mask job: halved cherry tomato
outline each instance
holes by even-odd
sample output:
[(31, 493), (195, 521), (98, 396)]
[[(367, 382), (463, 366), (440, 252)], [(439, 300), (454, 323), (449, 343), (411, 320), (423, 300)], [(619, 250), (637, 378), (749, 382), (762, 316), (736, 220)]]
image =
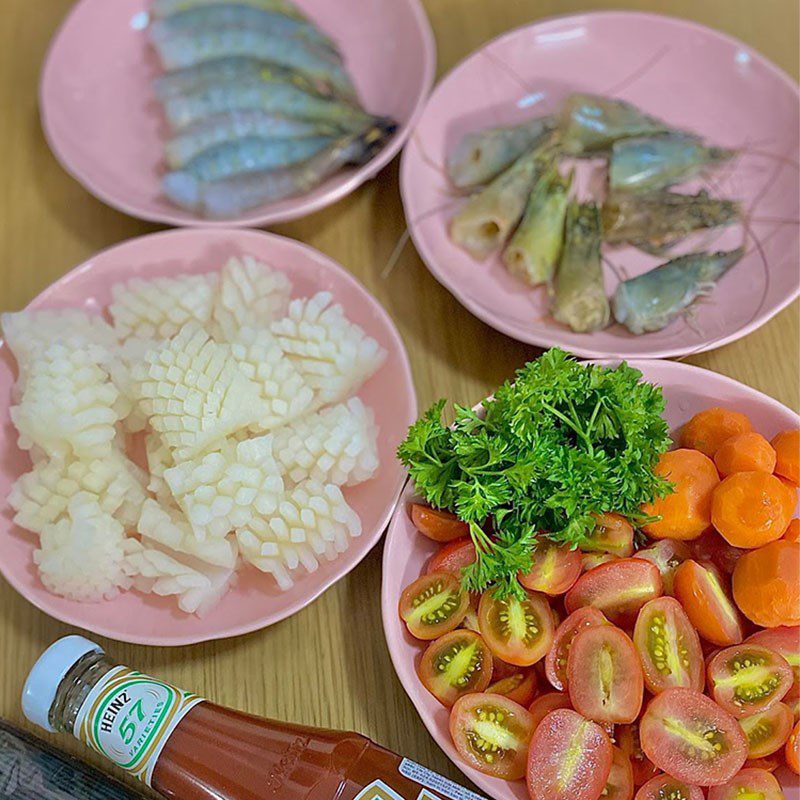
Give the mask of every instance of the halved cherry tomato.
[(487, 693), (502, 695), (526, 707), (530, 705), (536, 696), (538, 681), (536, 673), (532, 668), (521, 672), (517, 672), (492, 684), (486, 689)]
[(600, 609), (612, 623), (632, 626), (641, 607), (647, 602), (663, 594), (663, 583), (657, 567), (652, 563), (643, 559), (631, 558), (618, 560), (601, 565), (583, 574), (565, 597), (565, 609), (571, 613), (582, 607), (591, 606)]
[(728, 439), (734, 435), (752, 430), (752, 424), (747, 416), (739, 412), (719, 407), (713, 407), (695, 414), (682, 428), (680, 438), (681, 446), (697, 450), (713, 458), (720, 446)]
[(503, 696), (484, 693), (472, 693), (459, 698), (451, 711), (449, 727), (453, 742), (460, 755), (468, 765), (488, 775), (509, 780), (518, 780), (524, 776), (529, 745), (533, 729), (529, 712), (523, 707)]
[(639, 735), (639, 723), (634, 724), (617, 726), (615, 732), (616, 741), (621, 750), (629, 757), (633, 772), (634, 785), (642, 786), (658, 774), (658, 770), (647, 757), (641, 747)]
[(800, 774), (800, 721), (795, 725), (787, 741), (784, 753), (787, 766), (795, 773)]
[(797, 502), (797, 492), (789, 488), (772, 474), (751, 471), (735, 473), (724, 479), (715, 490), (712, 499), (712, 525), (733, 546), (748, 549), (756, 548), (782, 537), (788, 526)]
[(708, 678), (710, 693), (716, 702), (737, 718), (741, 718), (764, 711), (779, 702), (790, 689), (793, 679), (791, 668), (786, 660), (776, 652), (757, 644), (742, 644), (721, 650), (708, 663)]
[(800, 686), (800, 626), (787, 627), (787, 626), (773, 628), (759, 631), (746, 639), (745, 644), (756, 644), (770, 649), (780, 654), (789, 664), (792, 668), (794, 684), (787, 696), (794, 695)]
[(512, 596), (502, 600), (495, 598), (490, 589), (482, 595), (479, 606), (479, 624), (481, 632), (493, 653), (504, 661), (517, 666), (531, 666), (544, 657), (552, 643), (554, 631), (554, 624), (548, 601), (541, 595), (528, 592), (523, 602)]
[(573, 639), (582, 628), (609, 624), (603, 613), (590, 606), (580, 608), (568, 616), (558, 627), (555, 632), (553, 643), (548, 652), (545, 661), (545, 669), (548, 680), (558, 691), (565, 691), (568, 683), (567, 666), (567, 658)]
[(534, 731), (539, 723), (552, 711), (559, 709), (572, 709), (571, 703), (567, 694), (560, 692), (551, 692), (540, 695), (532, 702), (529, 708), (533, 722)]
[(536, 729), (531, 740), (527, 770), (528, 791), (532, 800), (597, 800), (601, 795), (610, 774), (613, 755), (612, 745), (602, 728), (574, 711), (564, 709), (553, 711), (545, 717)]
[(619, 747), (612, 747), (612, 764), (608, 780), (601, 796), (605, 800), (632, 800), (635, 792), (632, 767), (628, 757)]
[(739, 560), (733, 575), (733, 594), (739, 608), (751, 621), (763, 627), (796, 626), (800, 624), (800, 543), (778, 540), (743, 555)]
[(481, 636), (469, 630), (459, 629), (444, 635), (430, 644), (425, 651), (420, 662), (418, 672), (422, 683), (436, 698), (446, 706), (451, 707), (459, 697), (470, 692), (483, 692), (490, 683), (492, 671), (492, 655)]
[(460, 520), (452, 513), (442, 510), (435, 509), (423, 504), (414, 503), (411, 507), (411, 519), (418, 531), (431, 540), (439, 542), (448, 542), (462, 537), (469, 536), (470, 531), (468, 524)]
[(707, 800), (750, 800), (785, 800), (785, 796), (776, 778), (769, 771), (757, 769), (744, 769), (731, 780), (723, 785), (711, 787)]
[(492, 682), (498, 682), (519, 673), (520, 669), (518, 666), (510, 664), (495, 656), (493, 659), (494, 668), (492, 678)]
[(661, 774), (650, 780), (640, 788), (636, 795), (634, 800), (706, 800), (703, 791), (699, 786), (690, 785), (665, 774)]
[(447, 573), (432, 573), (421, 577), (411, 584), (402, 592), (399, 603), (399, 612), (413, 637), (424, 640), (433, 640), (454, 629), (463, 621), (469, 607), (469, 595), (461, 589), (459, 578)]
[(581, 544), (581, 551), (588, 552), (608, 553), (621, 557), (630, 557), (633, 553), (633, 528), (627, 519), (618, 514), (610, 513), (605, 513), (597, 516), (594, 530)]
[(797, 685), (795, 684), (789, 694), (784, 697), (784, 701), (791, 711), (792, 711), (794, 723), (800, 722), (800, 697), (795, 696)]
[(727, 542), (720, 534), (713, 530), (705, 533), (698, 539), (691, 543), (692, 557), (699, 562), (707, 561), (715, 565), (719, 571), (728, 576), (732, 575), (739, 558), (747, 551), (743, 549), (735, 547)]
[(800, 429), (791, 429), (778, 434), (772, 439), (771, 443), (777, 454), (776, 473), (792, 482), (796, 486), (800, 486)]
[(613, 561), (620, 560), (617, 556), (607, 553), (583, 553), (581, 556), (581, 562), (582, 572), (586, 572), (597, 566)]
[(641, 745), (646, 755), (656, 766), (677, 779), (690, 785), (707, 786), (725, 784), (740, 770), (746, 760), (748, 749), (747, 739), (737, 720), (712, 700), (699, 692), (683, 688), (667, 689), (651, 700), (640, 722)]
[(720, 446), (714, 456), (714, 462), (723, 477), (739, 472), (758, 471), (771, 474), (774, 470), (776, 463), (776, 452), (769, 442), (759, 433), (752, 431), (748, 431), (730, 437)]
[(460, 577), (464, 567), (468, 566), (477, 560), (475, 545), (470, 538), (460, 538), (443, 545), (431, 558), (426, 569), (426, 573), (441, 572), (446, 572), (454, 574)]
[(784, 540), (794, 542), (800, 542), (800, 519), (796, 518), (791, 520), (783, 537)]
[(664, 539), (656, 542), (650, 546), (636, 552), (636, 558), (648, 560), (655, 564), (661, 575), (665, 594), (673, 595), (673, 586), (674, 574), (679, 564), (691, 557), (691, 552), (688, 545), (678, 540)]
[(726, 646), (739, 643), (745, 638), (742, 622), (737, 610), (729, 596), (727, 588), (719, 571), (711, 564), (707, 562), (700, 563), (693, 560), (687, 560), (680, 565), (676, 571), (674, 579), (674, 593), (701, 637), (718, 646)]
[(772, 773), (774, 772), (783, 765), (784, 761), (781, 754), (776, 754), (756, 759), (749, 759), (745, 762), (744, 769), (762, 769)]
[(643, 529), (651, 538), (661, 539), (666, 538), (684, 540), (695, 539), (711, 526), (711, 509), (712, 495), (719, 483), (719, 476), (716, 467), (709, 457), (696, 450), (679, 449), (663, 453), (653, 472), (673, 483), (674, 492), (642, 506), (642, 510), (647, 516), (661, 517), (657, 521), (646, 524)]
[(470, 605), (459, 627), (478, 633), (480, 633), (480, 630), (478, 622), (477, 611)]
[(520, 583), (529, 590), (542, 592), (551, 596), (555, 596), (563, 594), (573, 585), (580, 575), (581, 571), (581, 556), (579, 551), (571, 549), (565, 545), (559, 546), (552, 542), (543, 541), (538, 543), (532, 553), (532, 568), (528, 573), (518, 575)]
[(567, 665), (569, 696), (574, 709), (586, 717), (595, 721), (622, 724), (632, 723), (638, 716), (642, 705), (644, 684), (640, 660), (630, 638), (621, 630), (613, 626), (600, 625), (581, 629), (574, 638), (569, 652)]
[(778, 703), (767, 710), (742, 719), (740, 723), (748, 739), (749, 748), (748, 759), (764, 758), (782, 749), (791, 733), (793, 725), (793, 717), (791, 709), (783, 703)]
[(634, 629), (634, 643), (642, 663), (645, 683), (654, 695), (667, 689), (679, 686), (702, 691), (705, 683), (704, 664), (699, 636), (679, 602), (670, 597), (661, 597), (647, 603), (641, 610)]

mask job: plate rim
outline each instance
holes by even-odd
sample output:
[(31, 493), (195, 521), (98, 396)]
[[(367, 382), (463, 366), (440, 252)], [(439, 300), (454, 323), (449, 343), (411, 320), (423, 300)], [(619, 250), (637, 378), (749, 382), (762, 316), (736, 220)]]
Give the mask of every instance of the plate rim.
[[(395, 664), (395, 649), (389, 634), (390, 628), (394, 629), (399, 624), (397, 610), (398, 597), (391, 597), (387, 579), (390, 569), (390, 544), (400, 523), (396, 521), (403, 512), (402, 503), (411, 484), (409, 477), (397, 502), (387, 530), (382, 557), (381, 614), (384, 636), (393, 670), (416, 714), (435, 743), (456, 768), (490, 797), (498, 780), (482, 773), (454, 758), (440, 745), (432, 718), (421, 713), (413, 697), (423, 686), (418, 682), (412, 687)], [(654, 367), (685, 374), (699, 382), (709, 374), (726, 385), (739, 390), (743, 388), (753, 399), (771, 408), (776, 408), (794, 417), (796, 425), (800, 426), (800, 414), (769, 395), (729, 376), (695, 365), (682, 362), (654, 358), (626, 359), (612, 356), (594, 360), (594, 364), (613, 365), (624, 361), (631, 367), (642, 370)]]
[[(730, 34), (692, 20), (667, 14), (634, 10), (597, 10), (592, 11), (551, 15), (516, 27), (503, 32), (481, 44), (461, 59), (441, 77), (431, 92), (417, 121), (413, 132), (401, 154), (399, 181), (401, 200), (410, 235), (421, 261), (437, 281), (469, 312), (490, 327), (517, 341), (543, 348), (559, 346), (583, 358), (595, 359), (610, 358), (629, 358), (639, 360), (666, 359), (708, 352), (736, 341), (759, 329), (787, 307), (800, 296), (800, 280), (793, 290), (768, 309), (761, 309), (749, 322), (727, 335), (693, 346), (665, 346), (641, 352), (631, 352), (622, 347), (615, 351), (594, 349), (591, 345), (577, 346), (562, 339), (560, 331), (555, 328), (552, 337), (522, 330), (483, 309), (477, 300), (459, 291), (458, 284), (437, 261), (423, 236), (416, 229), (422, 226), (409, 224), (409, 199), (413, 182), (409, 176), (412, 158), (412, 147), (417, 147), (417, 130), (423, 118), (435, 103), (441, 87), (479, 53), (506, 39), (510, 39), (534, 28), (572, 20), (578, 20), (641, 18), (659, 24), (671, 24), (710, 35), (749, 52), (793, 92), (800, 104), (800, 86), (785, 71), (755, 48)], [(587, 334), (587, 340), (591, 341), (591, 334)]]
[[(311, 604), (329, 589), (353, 571), (375, 548), (385, 534), (407, 481), (406, 473), (402, 470), (395, 484), (391, 497), (370, 535), (361, 534), (361, 541), (369, 542), (367, 549), (343, 570), (316, 584), (312, 591), (277, 614), (262, 616), (249, 622), (198, 635), (164, 635), (157, 633), (148, 636), (130, 635), (111, 624), (86, 626), (79, 614), (51, 608), (38, 597), (30, 596), (25, 586), (0, 554), (0, 574), (21, 597), (46, 615), (61, 622), (116, 641), (147, 646), (177, 647), (233, 638), (265, 629), (294, 615)], [(419, 403), (408, 354), (402, 335), (383, 304), (363, 285), (359, 279), (332, 257), (306, 243), (275, 233), (246, 228), (192, 228), (170, 229), (137, 236), (109, 246), (93, 254), (47, 286), (25, 306), (25, 310), (48, 306), (60, 287), (75, 275), (102, 268), (93, 263), (98, 259), (115, 251), (138, 245), (143, 240), (153, 240), (162, 238), (225, 237), (277, 240), (325, 263), (326, 267), (337, 273), (371, 299), (399, 355), (404, 381), (409, 388), (410, 409), (414, 420), (419, 412)], [(10, 517), (0, 517), (0, 526), (7, 522), (10, 529), (16, 525)], [(1, 336), (0, 347), (6, 346)]]
[(255, 207), (254, 212), (223, 220), (207, 219), (195, 215), (183, 216), (177, 210), (160, 213), (143, 210), (134, 203), (116, 197), (89, 181), (65, 154), (52, 130), (45, 99), (45, 90), (51, 74), (56, 50), (72, 19), (81, 8), (95, 0), (77, 0), (66, 13), (49, 40), (40, 72), (37, 93), (37, 103), (41, 128), (49, 149), (62, 169), (88, 193), (107, 206), (130, 217), (148, 222), (184, 228), (249, 229), (292, 221), (308, 216), (341, 200), (372, 179), (399, 154), (414, 131), (427, 103), (435, 82), (438, 55), (432, 27), (420, 0), (402, 0), (410, 9), (421, 38), (421, 55), (423, 63), (422, 85), (407, 123), (399, 127), (385, 147), (365, 165), (353, 169), (345, 181), (311, 201), (304, 195), (285, 199), (298, 201), (297, 207), (283, 212), (269, 211), (271, 203)]

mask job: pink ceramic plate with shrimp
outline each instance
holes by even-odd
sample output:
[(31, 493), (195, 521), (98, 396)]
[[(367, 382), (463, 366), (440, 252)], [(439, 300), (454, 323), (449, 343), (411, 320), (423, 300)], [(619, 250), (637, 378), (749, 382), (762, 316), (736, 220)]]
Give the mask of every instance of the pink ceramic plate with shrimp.
[[(432, 273), (467, 309), (494, 328), (521, 341), (545, 347), (557, 345), (586, 357), (673, 357), (704, 351), (737, 340), (765, 323), (800, 294), (800, 227), (800, 174), (797, 159), (800, 142), (800, 102), (796, 83), (746, 44), (694, 23), (658, 15), (622, 12), (601, 12), (546, 20), (506, 33), (473, 53), (447, 75), (433, 92), (402, 158), (401, 187), (409, 229), (418, 250)], [(605, 292), (611, 297), (621, 277), (635, 277), (676, 255), (703, 250), (729, 250), (744, 244), (745, 257), (718, 281), (715, 289), (659, 331), (636, 336), (617, 323), (595, 333), (576, 333), (555, 321), (548, 313), (548, 296), (544, 287), (532, 288), (507, 272), (499, 253), (479, 262), (451, 241), (449, 222), (465, 201), (450, 184), (443, 165), (462, 135), (484, 128), (518, 124), (533, 117), (553, 113), (568, 95), (577, 91), (622, 98), (673, 127), (694, 131), (712, 144), (737, 150), (736, 157), (693, 182), (674, 187), (678, 191), (708, 190), (712, 195), (741, 201), (744, 223), (693, 235), (661, 259), (632, 248), (604, 248)], [(579, 164), (579, 190), (595, 196), (604, 183), (603, 165), (593, 165)]]
[[(381, 538), (405, 482), (405, 473), (394, 452), (418, 412), (408, 358), (398, 331), (380, 304), (344, 268), (314, 249), (296, 241), (260, 231), (231, 230), (170, 230), (130, 240), (93, 256), (58, 280), (30, 303), (29, 308), (77, 308), (96, 313), (110, 302), (112, 284), (134, 277), (149, 278), (180, 273), (204, 273), (219, 269), (231, 256), (249, 254), (282, 270), (291, 279), (297, 296), (307, 296), (322, 290), (330, 291), (347, 315), (388, 351), (387, 361), (357, 393), (375, 411), (379, 429), (379, 469), (370, 481), (344, 490), (348, 502), (361, 518), (363, 532), (337, 560), (323, 562), (315, 573), (298, 574), (293, 587), (281, 592), (273, 580), (253, 569), (243, 570), (235, 587), (205, 617), (181, 613), (170, 599), (129, 591), (103, 603), (79, 603), (47, 592), (31, 560), (37, 539), (13, 523), (13, 511), (6, 507), (0, 515), (0, 573), (25, 598), (50, 616), (94, 633), (123, 641), (156, 646), (176, 646), (239, 635), (269, 626), (299, 611), (353, 569)], [(28, 454), (21, 451), (8, 413), (18, 366), (0, 338), (0, 496), (6, 498), (14, 481), (31, 467)]]
[(342, 170), (305, 194), (253, 208), (234, 219), (207, 220), (172, 204), (161, 191), (167, 125), (152, 89), (152, 81), (161, 72), (145, 31), (150, 0), (79, 0), (71, 10), (52, 42), (42, 73), (40, 89), (41, 118), (47, 140), (62, 166), (100, 200), (130, 215), (152, 221), (181, 226), (259, 227), (302, 217), (339, 200), (376, 175), (399, 152), (420, 113), (433, 82), (436, 60), (434, 39), (419, 0), (379, 0), (367, 3), (350, 0), (297, 0), (297, 4), (315, 25), (337, 42), (365, 109), (391, 117), (400, 126), (383, 148), (367, 164)]

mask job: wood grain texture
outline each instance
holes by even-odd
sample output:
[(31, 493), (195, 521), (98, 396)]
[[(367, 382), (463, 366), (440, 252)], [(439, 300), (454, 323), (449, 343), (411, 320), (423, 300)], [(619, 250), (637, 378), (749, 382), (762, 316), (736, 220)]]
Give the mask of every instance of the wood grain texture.
[[(383, 637), (379, 608), (381, 547), (376, 548), (354, 572), (300, 614), (265, 631), (234, 640), (177, 649), (152, 649), (102, 642), (120, 660), (233, 707), (268, 716), (315, 725), (357, 729), (388, 746), (459, 780), (459, 774), (428, 736), (394, 674)], [(37, 120), (37, 81), (48, 41), (71, 4), (68, 0), (4, 0), (0, 36), (0, 154), (0, 310), (19, 309), (58, 276), (105, 246), (158, 229), (107, 208), (64, 173), (47, 148)], [(409, 349), (421, 407), (444, 395), (471, 405), (539, 351), (502, 336), (469, 315), (429, 274), (409, 243), (389, 277), (380, 274), (405, 227), (398, 190), (396, 160), (374, 181), (330, 209), (274, 230), (313, 245), (347, 266), (386, 307), (397, 323)], [(617, 0), (613, 6), (675, 14), (714, 26), (751, 44), (798, 78), (798, 3), (792, 0)], [(508, 29), (545, 16), (608, 7), (602, 0), (427, 0), (426, 5), (438, 42), (440, 76), (480, 44)], [(747, 339), (688, 360), (738, 379), (796, 409), (800, 403), (798, 376), (799, 313), (797, 303)], [(0, 715), (23, 725), (18, 699), (26, 671), (45, 646), (71, 630), (37, 611), (0, 580)], [(81, 747), (61, 737), (58, 744), (77, 752)]]

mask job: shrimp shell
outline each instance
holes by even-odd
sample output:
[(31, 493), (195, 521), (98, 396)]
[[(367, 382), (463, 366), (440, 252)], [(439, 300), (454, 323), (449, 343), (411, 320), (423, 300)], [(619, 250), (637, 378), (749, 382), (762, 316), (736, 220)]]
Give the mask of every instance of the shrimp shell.
[(612, 303), (615, 320), (637, 335), (662, 329), (700, 296), (710, 293), (718, 279), (738, 262), (745, 253), (741, 247), (731, 251), (703, 252), (681, 256), (657, 267), (644, 274), (620, 283), (613, 298)]
[(610, 319), (610, 307), (605, 293), (601, 257), (602, 234), (599, 210), (594, 203), (580, 204), (573, 201), (567, 210), (565, 243), (560, 263), (556, 272), (551, 309), (556, 320), (569, 326), (574, 331), (584, 333), (598, 330), (607, 326)]
[(452, 183), (461, 190), (485, 184), (493, 179), (527, 151), (541, 143), (542, 139), (556, 128), (556, 120), (550, 116), (530, 120), (516, 126), (484, 129), (465, 134), (447, 159), (447, 170)]

